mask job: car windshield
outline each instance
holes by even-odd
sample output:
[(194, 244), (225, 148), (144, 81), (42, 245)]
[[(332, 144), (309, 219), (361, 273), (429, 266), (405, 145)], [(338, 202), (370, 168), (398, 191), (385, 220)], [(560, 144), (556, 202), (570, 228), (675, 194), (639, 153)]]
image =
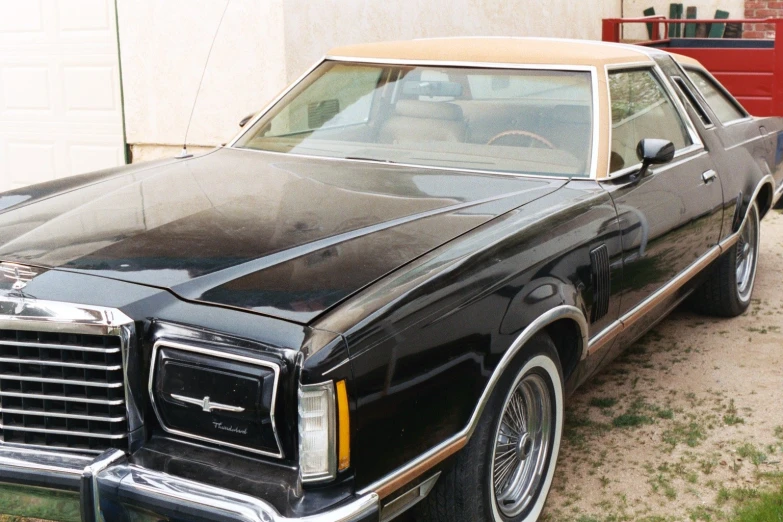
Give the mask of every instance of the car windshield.
[(301, 155), (364, 160), (412, 165), (566, 177), (589, 177), (593, 132), (591, 72), (523, 69), (433, 67), (364, 64), (328, 61), (317, 68), (285, 96), (236, 142), (236, 147)]

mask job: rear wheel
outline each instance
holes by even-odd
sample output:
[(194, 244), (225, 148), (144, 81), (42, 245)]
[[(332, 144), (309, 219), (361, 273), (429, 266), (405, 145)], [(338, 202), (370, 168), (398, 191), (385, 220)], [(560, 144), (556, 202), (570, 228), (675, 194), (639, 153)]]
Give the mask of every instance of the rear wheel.
[(691, 303), (696, 311), (710, 315), (732, 317), (740, 315), (748, 308), (754, 286), (760, 243), (760, 219), (757, 204), (754, 202), (748, 211), (747, 217), (739, 233), (739, 239), (710, 269), (707, 280), (692, 294)]
[(444, 471), (435, 488), (420, 506), (417, 520), (426, 520), (436, 522), (534, 522), (540, 514), (550, 488), (561, 438), (563, 419), (563, 383), (562, 372), (554, 345), (546, 333), (537, 334), (523, 349), (526, 355), (510, 365), (493, 392), (470, 442), (457, 456), (453, 466)]

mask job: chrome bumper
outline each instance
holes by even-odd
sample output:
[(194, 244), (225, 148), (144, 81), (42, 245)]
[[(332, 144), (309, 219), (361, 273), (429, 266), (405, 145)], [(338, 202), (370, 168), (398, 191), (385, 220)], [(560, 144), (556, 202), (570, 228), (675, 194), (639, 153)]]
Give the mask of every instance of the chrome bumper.
[(123, 506), (131, 506), (148, 513), (160, 514), (171, 520), (206, 521), (275, 522), (377, 522), (379, 518), (379, 499), (375, 493), (366, 494), (347, 504), (327, 512), (298, 518), (282, 517), (270, 504), (251, 496), (143, 468), (128, 462), (124, 453), (118, 450), (108, 450), (96, 458), (57, 452), (35, 451), (7, 446), (0, 448), (0, 483), (79, 492), (81, 516), (84, 522), (123, 520)]

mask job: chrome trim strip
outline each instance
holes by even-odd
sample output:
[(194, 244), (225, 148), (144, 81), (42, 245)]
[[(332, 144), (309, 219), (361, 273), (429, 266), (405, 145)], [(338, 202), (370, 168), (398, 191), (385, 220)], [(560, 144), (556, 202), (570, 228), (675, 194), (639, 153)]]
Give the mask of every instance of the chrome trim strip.
[(586, 72), (594, 69), (594, 65), (550, 64), (518, 63), (508, 62), (489, 62), (454, 60), (430, 60), (357, 57), (333, 55), (326, 55), (322, 60), (331, 61), (368, 64), (410, 66), (433, 67), (445, 67), (478, 68), (486, 69), (493, 68), (499, 69), (542, 70), (557, 70), (580, 71)]
[(541, 315), (527, 326), (507, 350), (494, 370), (468, 423), (462, 430), (416, 458), (385, 476), (360, 490), (358, 494), (376, 492), (382, 499), (390, 494), (459, 450), (468, 442), (478, 425), (481, 416), (492, 392), (508, 366), (516, 355), (531, 338), (549, 324), (561, 319), (572, 319), (579, 325), (582, 339), (580, 360), (586, 357), (588, 342), (588, 322), (580, 309), (569, 305), (560, 305)]
[(98, 475), (107, 468), (125, 459), (125, 453), (116, 449), (109, 449), (100, 455), (91, 463), (83, 469), (80, 495), (82, 516), (82, 520), (86, 521), (105, 522), (100, 505), (98, 482)]
[(47, 343), (34, 343), (18, 341), (12, 341), (0, 340), (0, 345), (6, 345), (22, 347), (27, 347), (53, 349), (77, 351), (96, 353), (102, 353), (107, 354), (121, 352), (120, 348), (81, 347), (74, 345), (66, 345)]
[(123, 439), (128, 437), (128, 433), (116, 434), (112, 435), (108, 434), (84, 432), (67, 430), (59, 430), (43, 428), (33, 428), (9, 426), (0, 423), (0, 429), (25, 432), (38, 433), (48, 433), (60, 435), (68, 435), (115, 440)]
[(5, 357), (0, 357), (0, 363), (7, 363), (26, 364), (48, 366), (54, 366), (74, 368), (107, 371), (114, 371), (122, 369), (121, 365), (114, 365), (110, 366), (80, 363), (74, 363), (50, 360), (30, 359), (13, 358)]
[(442, 472), (438, 472), (392, 500), (384, 504), (381, 509), (380, 522), (388, 522), (396, 518), (427, 497), (440, 477)]
[[(268, 361), (200, 347), (164, 340), (159, 340), (153, 345), (148, 383), (149, 398), (156, 416), (163, 430), (171, 434), (208, 442), (223, 446), (277, 458), (285, 458), (275, 422), (275, 411), (277, 399), (280, 369), (278, 365)], [(274, 373), (273, 392), (270, 409), (270, 420), (278, 449), (277, 453), (239, 445), (185, 432), (167, 427), (159, 413), (155, 402), (154, 381), (156, 375), (155, 368), (158, 352), (161, 347), (166, 347), (200, 354), (270, 368)]]
[[(47, 343), (26, 343), (22, 341), (0, 341), (1, 344), (72, 350), (101, 353), (121, 353), (122, 358), (123, 382), (116, 387), (123, 387), (125, 399), (118, 404), (124, 402), (128, 420), (128, 430), (129, 444), (133, 444), (132, 438), (145, 438), (140, 407), (144, 400), (139, 389), (133, 384), (135, 380), (128, 378), (139, 373), (134, 321), (119, 310), (105, 307), (34, 299), (0, 294), (0, 329), (111, 336), (117, 336), (120, 340), (120, 348), (81, 347)], [(89, 399), (68, 398), (64, 399), (76, 402), (93, 402)], [(76, 381), (66, 381), (62, 384), (77, 384)], [(83, 385), (95, 386), (99, 383), (84, 383)], [(22, 380), (14, 376), (7, 376), (11, 379)], [(39, 382), (56, 382), (56, 380), (38, 381)], [(0, 398), (3, 394), (12, 392), (0, 392)], [(46, 396), (52, 400), (61, 400)], [(101, 405), (105, 402), (94, 402)], [(33, 396), (23, 394), (19, 396)]]
[(286, 153), (247, 148), (233, 148), (233, 150), (252, 153), (269, 154), (291, 157), (357, 163), (378, 166), (390, 166), (442, 171), (501, 176), (520, 178), (520, 177), (563, 181), (574, 180), (592, 180), (592, 177), (579, 177), (575, 176), (569, 177), (549, 175), (544, 175), (524, 173), (513, 173), (500, 171), (468, 169), (464, 168), (448, 167), (402, 163), (398, 163), (388, 164), (370, 160), (350, 159), (336, 157), (307, 155), (298, 153), (294, 155)]
[(27, 448), (2, 445), (0, 449), (0, 467), (10, 467), (69, 474), (74, 475), (81, 475), (85, 466), (89, 465), (93, 459), (86, 456), (74, 454), (66, 454), (43, 450), (32, 450)]
[(112, 423), (117, 422), (121, 422), (125, 420), (125, 416), (105, 417), (90, 415), (85, 415), (65, 413), (42, 412), (38, 411), (21, 410), (10, 408), (0, 407), (0, 413), (5, 413), (26, 415), (35, 416), (43, 416), (61, 418), (68, 418), (93, 421), (99, 421)]
[(42, 331), (81, 334), (104, 335), (111, 336), (120, 335), (120, 328), (133, 322), (119, 310), (92, 306), (40, 300), (4, 295), (0, 295), (0, 329), (14, 329), (30, 331)]
[(30, 394), (19, 392), (10, 392), (2, 391), (0, 393), (0, 397), (5, 396), (48, 400), (59, 401), (65, 401), (86, 403), (108, 405), (122, 405), (125, 401), (121, 399), (111, 400), (107, 400), (83, 398), (38, 394)]
[[(524, 70), (544, 70), (589, 72), (591, 76), (592, 127), (591, 166), (587, 176), (542, 176), (530, 174), (505, 172), (488, 170), (479, 170), (397, 163), (392, 164), (403, 167), (426, 168), (463, 172), (489, 173), (510, 176), (525, 176), (549, 179), (597, 179), (597, 167), (600, 135), (599, 118), (598, 70), (596, 66), (588, 65), (525, 64), (465, 61), (409, 60), (376, 59), (339, 56), (326, 56), (313, 65), (301, 76), (290, 85), (264, 108), (244, 127), (240, 133), (226, 145), (231, 149), (261, 119), (278, 103), (316, 69), (327, 61), (333, 61), (385, 65), (416, 66), (449, 67)], [(329, 157), (284, 153), (276, 153), (288, 156), (323, 159)], [(329, 158), (344, 161), (378, 164), (378, 162), (340, 158)], [(273, 152), (246, 148), (239, 148), (239, 150), (249, 150), (257, 152)]]
[(97, 455), (103, 452), (103, 450), (98, 450), (79, 448), (73, 448), (51, 445), (51, 446), (35, 444), (14, 443), (4, 442), (0, 447), (0, 451), (6, 448), (15, 448), (31, 450), (32, 449), (44, 451), (50, 451), (67, 452), (70, 454), (88, 457), (82, 454), (88, 453)]
[(105, 383), (101, 383), (53, 378), (21, 376), (10, 374), (0, 374), (0, 379), (15, 380), (19, 381), (32, 382), (52, 383), (81, 386), (85, 386), (105, 388), (118, 388), (123, 386), (123, 382)]
[(216, 510), (238, 516), (249, 522), (348, 522), (365, 518), (379, 509), (379, 497), (373, 493), (366, 494), (347, 504), (324, 513), (298, 518), (283, 517), (271, 506), (262, 500), (241, 493), (180, 478), (160, 472), (152, 471), (133, 465), (118, 466), (119, 488), (131, 495), (138, 493), (165, 501), (173, 501), (177, 504), (189, 505), (195, 508), (202, 506), (208, 507), (212, 513)]

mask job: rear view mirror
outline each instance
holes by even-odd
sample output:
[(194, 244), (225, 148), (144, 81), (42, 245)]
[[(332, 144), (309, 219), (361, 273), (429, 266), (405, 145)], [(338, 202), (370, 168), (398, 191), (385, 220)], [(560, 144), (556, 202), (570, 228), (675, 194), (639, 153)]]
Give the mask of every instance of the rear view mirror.
[(405, 81), (403, 84), (403, 95), (412, 97), (415, 96), (440, 97), (456, 97), (461, 96), (463, 89), (461, 84), (456, 82), (442, 81)]
[(676, 149), (672, 142), (667, 140), (647, 138), (640, 141), (636, 148), (637, 156), (642, 163), (642, 168), (638, 175), (639, 178), (643, 177), (646, 173), (650, 165), (664, 164), (670, 162), (674, 157)]
[(245, 126), (255, 115), (257, 113), (251, 113), (243, 118), (239, 123), (239, 127), (241, 128)]

